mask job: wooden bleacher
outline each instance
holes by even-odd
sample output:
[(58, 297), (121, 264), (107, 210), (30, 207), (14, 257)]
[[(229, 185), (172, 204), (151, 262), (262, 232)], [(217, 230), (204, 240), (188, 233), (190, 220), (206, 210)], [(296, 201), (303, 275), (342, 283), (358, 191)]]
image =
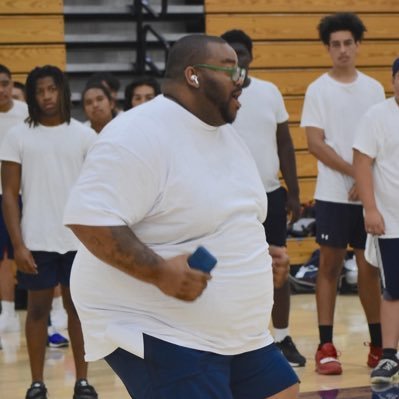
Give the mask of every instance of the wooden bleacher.
[[(391, 94), (392, 90), (390, 69), (392, 62), (399, 54), (398, 40), (399, 0), (309, 0), (305, 1), (289, 0), (205, 0), (206, 24), (206, 34), (219, 35), (230, 29), (242, 29), (253, 39), (254, 45), (253, 52), (254, 58), (251, 68), (250, 75), (275, 83), (283, 94), (290, 117), (290, 129), (296, 151), (296, 157), (302, 203), (307, 203), (312, 200), (317, 173), (317, 164), (315, 159), (307, 150), (307, 144), (304, 131), (299, 125), (304, 95), (307, 85), (329, 69), (331, 63), (329, 55), (318, 38), (317, 26), (321, 18), (328, 14), (341, 11), (356, 12), (366, 25), (367, 31), (356, 63), (360, 70), (381, 82), (387, 94)], [(312, 237), (303, 239), (289, 239), (288, 248), (292, 264), (300, 264), (307, 260), (313, 250), (317, 247)]]
[(11, 70), (14, 80), (24, 82), (29, 71), (36, 66), (48, 64), (56, 65), (65, 71), (66, 63), (66, 55), (64, 37), (63, 0), (1, 0), (0, 5), (0, 61)]

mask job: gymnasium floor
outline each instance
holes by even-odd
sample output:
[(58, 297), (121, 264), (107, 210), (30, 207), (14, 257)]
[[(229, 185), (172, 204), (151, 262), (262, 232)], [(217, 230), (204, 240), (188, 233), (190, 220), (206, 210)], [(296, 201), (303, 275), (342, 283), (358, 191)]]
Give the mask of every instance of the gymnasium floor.
[[(316, 312), (315, 300), (313, 294), (292, 295), (291, 318), (291, 333), (297, 346), (307, 359), (306, 367), (296, 369), (302, 382), (300, 399), (399, 399), (399, 386), (381, 387), (372, 390), (369, 383), (369, 375), (370, 371), (366, 365), (368, 349), (364, 344), (368, 339), (367, 325), (357, 295), (340, 295), (337, 302), (335, 334), (335, 344), (340, 353), (344, 371), (341, 376), (320, 376), (314, 372), (314, 362), (313, 358), (317, 343)], [(30, 376), (26, 346), (23, 330), (25, 312), (20, 311), (21, 325), (21, 333), (10, 333), (2, 335), (3, 350), (0, 351), (0, 399), (23, 399), (27, 388), (30, 383)], [(51, 399), (71, 399), (74, 381), (74, 367), (70, 348), (67, 349), (48, 349), (46, 357), (45, 374), (45, 380)], [(89, 371), (89, 381), (96, 387), (100, 399), (130, 399), (120, 381), (103, 361), (91, 363)]]

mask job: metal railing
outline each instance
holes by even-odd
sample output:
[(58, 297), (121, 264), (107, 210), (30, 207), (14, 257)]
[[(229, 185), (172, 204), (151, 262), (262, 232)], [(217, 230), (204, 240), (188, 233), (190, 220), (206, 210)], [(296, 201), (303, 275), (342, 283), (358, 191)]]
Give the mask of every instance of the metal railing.
[(152, 34), (157, 39), (156, 42), (161, 45), (164, 52), (164, 59), (166, 63), (168, 53), (170, 45), (161, 33), (157, 32), (150, 24), (148, 21), (148, 16), (155, 20), (159, 20), (167, 16), (168, 10), (168, 0), (161, 0), (161, 8), (160, 12), (156, 12), (150, 5), (147, 0), (133, 0), (132, 13), (136, 20), (136, 27), (137, 47), (135, 67), (135, 73), (142, 75), (146, 73), (148, 67), (152, 73), (158, 76), (163, 76), (163, 71), (159, 69), (148, 54), (147, 38), (148, 34)]

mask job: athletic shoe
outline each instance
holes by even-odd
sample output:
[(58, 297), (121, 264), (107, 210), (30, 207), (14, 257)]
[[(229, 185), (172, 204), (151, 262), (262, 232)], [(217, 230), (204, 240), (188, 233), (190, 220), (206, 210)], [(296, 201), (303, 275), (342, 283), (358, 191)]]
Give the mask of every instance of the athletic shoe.
[(45, 386), (42, 382), (33, 382), (31, 386), (27, 391), (25, 398), (26, 399), (47, 399), (47, 390)]
[(283, 341), (279, 342), (276, 342), (276, 345), (281, 351), (292, 367), (301, 367), (305, 366), (306, 362), (306, 358), (300, 354), (295, 345), (291, 337), (290, 336), (286, 336)]
[(397, 385), (383, 384), (381, 385), (374, 385), (370, 388), (372, 388), (372, 398), (370, 399), (399, 399), (399, 388)]
[(319, 345), (318, 349), (315, 356), (316, 366), (316, 372), (320, 374), (327, 375), (337, 375), (342, 373), (342, 369), (341, 364), (338, 360), (338, 355), (336, 349), (332, 343), (324, 343), (323, 345)]
[(377, 367), (382, 355), (382, 347), (377, 347), (372, 345), (368, 343), (365, 343), (366, 346), (369, 346), (369, 351), (367, 363), (368, 367), (373, 368)]
[(86, 379), (81, 379), (76, 381), (74, 389), (74, 394), (73, 399), (97, 399), (98, 397), (97, 393), (92, 385), (90, 385)]
[(68, 347), (69, 345), (69, 340), (60, 334), (56, 332), (48, 336), (48, 341), (47, 346), (49, 346), (51, 348), (61, 348)]
[(371, 373), (371, 384), (384, 384), (393, 383), (397, 379), (399, 379), (399, 365), (398, 361), (390, 358), (382, 358), (379, 362), (377, 366), (375, 367)]
[(12, 315), (11, 315), (7, 313), (2, 313), (0, 316), (0, 332), (16, 332), (20, 331), (20, 321), (19, 316), (16, 312)]

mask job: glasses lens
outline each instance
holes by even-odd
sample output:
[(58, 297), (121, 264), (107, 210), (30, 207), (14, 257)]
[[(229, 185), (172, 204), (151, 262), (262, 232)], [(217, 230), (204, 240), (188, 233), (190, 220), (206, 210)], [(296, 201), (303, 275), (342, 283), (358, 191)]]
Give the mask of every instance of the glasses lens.
[(233, 81), (234, 82), (236, 83), (240, 78), (240, 73), (241, 71), (239, 67), (235, 67), (232, 71), (231, 77)]
[(232, 76), (232, 80), (236, 83), (241, 84), (243, 84), (244, 80), (245, 80), (246, 72), (245, 68), (236, 67), (236, 68)]

